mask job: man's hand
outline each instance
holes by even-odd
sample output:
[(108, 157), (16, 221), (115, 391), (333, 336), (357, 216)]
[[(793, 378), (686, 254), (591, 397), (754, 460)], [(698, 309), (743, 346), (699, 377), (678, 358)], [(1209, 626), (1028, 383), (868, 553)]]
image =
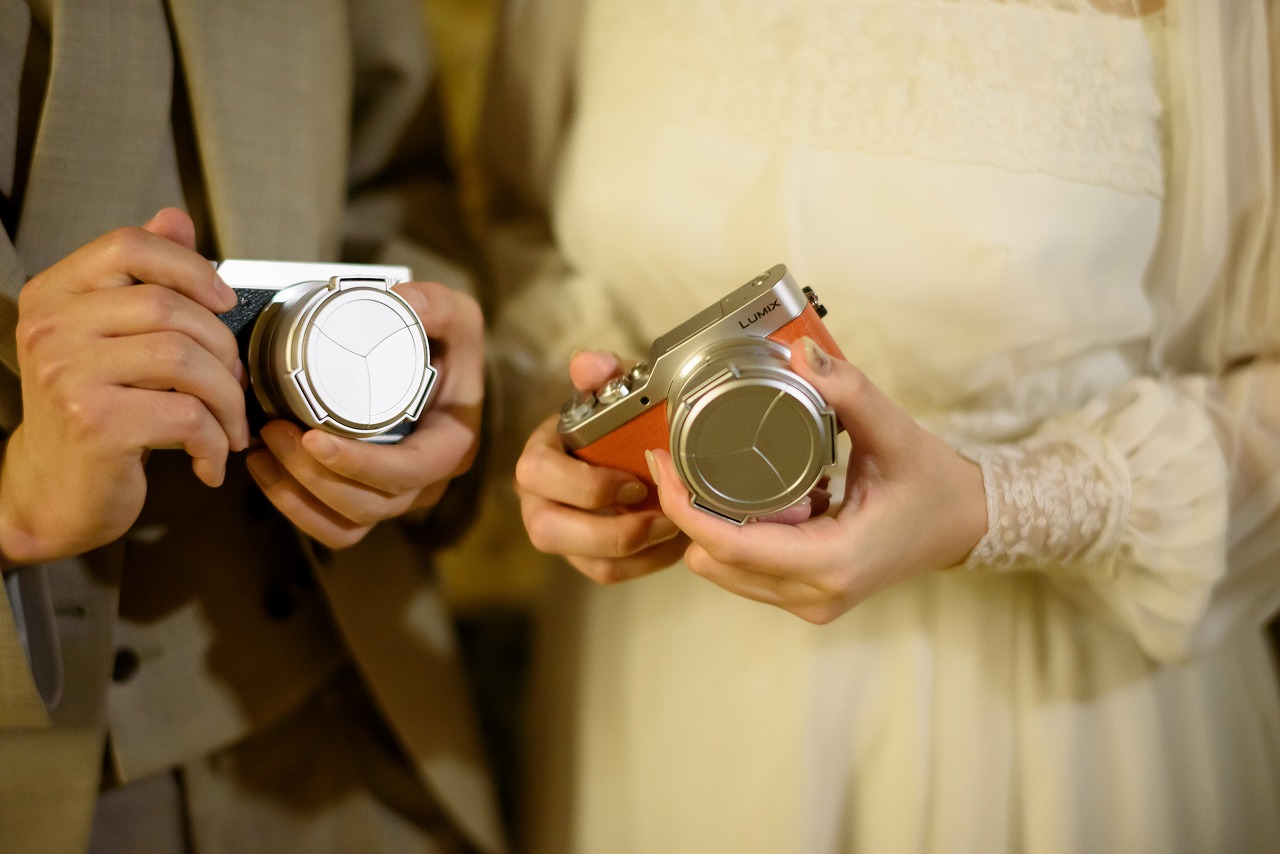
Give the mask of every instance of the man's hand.
[(24, 420), (8, 440), (0, 476), (0, 554), (12, 563), (36, 562), (79, 553), (119, 538), (136, 519), (145, 499), (144, 454), (148, 449), (180, 446), (191, 455), (194, 473), (210, 487), (222, 483), (228, 452), (247, 447), (248, 431), (244, 410), (243, 370), (233, 335), (214, 315), (235, 306), (235, 293), (218, 277), (210, 263), (194, 251), (194, 229), (188, 215), (176, 209), (164, 209), (142, 228), (120, 228), (86, 245), (27, 282), (18, 301), (17, 350), (22, 380)]
[(394, 289), (414, 307), (432, 344), (432, 362), (440, 371), (434, 396), (413, 431), (396, 445), (379, 445), (337, 436), (321, 430), (306, 431), (291, 422), (276, 420), (265, 425), (260, 433), (266, 447), (252, 452), (246, 461), (250, 472), (272, 503), (301, 530), (332, 549), (356, 544), (376, 523), (413, 511), (428, 510), (438, 502), (450, 480), (468, 470), (477, 452), (483, 399), (483, 319), (478, 305), (471, 298), (435, 283), (404, 283)]

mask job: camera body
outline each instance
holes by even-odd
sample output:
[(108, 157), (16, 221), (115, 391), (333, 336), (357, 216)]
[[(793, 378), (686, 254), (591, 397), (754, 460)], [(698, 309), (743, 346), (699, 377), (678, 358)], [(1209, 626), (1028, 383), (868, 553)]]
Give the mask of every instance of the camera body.
[(800, 287), (782, 264), (775, 266), (652, 342), (647, 360), (593, 392), (580, 393), (563, 406), (558, 430), (563, 443), (574, 456), (594, 464), (627, 471), (646, 483), (651, 491), (641, 509), (656, 508), (659, 501), (643, 454), (647, 449), (667, 448), (695, 506), (736, 523), (782, 510), (807, 496), (827, 468), (836, 463), (837, 418), (814, 388), (789, 368), (790, 346), (806, 335), (831, 354), (842, 355), (820, 318), (826, 314), (813, 291)]
[(240, 304), (218, 317), (237, 335), (250, 380), (249, 419), (254, 430), (270, 418), (286, 418), (302, 425), (372, 442), (394, 443), (408, 433), (427, 405), (438, 372), (430, 363), (430, 346), (418, 315), (391, 287), (412, 277), (407, 267), (380, 265), (288, 262), (230, 259), (214, 264), (223, 280), (235, 290)]

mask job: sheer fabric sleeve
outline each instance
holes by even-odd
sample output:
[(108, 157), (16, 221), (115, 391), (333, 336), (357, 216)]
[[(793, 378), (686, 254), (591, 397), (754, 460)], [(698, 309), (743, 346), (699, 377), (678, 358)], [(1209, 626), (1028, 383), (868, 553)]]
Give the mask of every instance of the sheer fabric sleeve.
[(1042, 571), (1060, 588), (1114, 618), (1157, 660), (1182, 660), (1238, 629), (1257, 626), (1280, 608), (1280, 209), (1280, 10), (1270, 0), (1244, 0), (1233, 4), (1170, 3), (1166, 33), (1170, 72), (1170, 176), (1161, 241), (1149, 273), (1148, 292), (1157, 317), (1148, 375), (1043, 426), (1032, 436), (1015, 444), (964, 449), (982, 466), (988, 495), (989, 531), (965, 563), (977, 571)]

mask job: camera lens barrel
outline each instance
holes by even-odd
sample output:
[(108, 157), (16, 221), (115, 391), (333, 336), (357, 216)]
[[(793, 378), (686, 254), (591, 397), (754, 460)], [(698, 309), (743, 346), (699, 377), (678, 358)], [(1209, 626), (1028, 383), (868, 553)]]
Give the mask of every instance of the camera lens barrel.
[(248, 365), (255, 394), (267, 415), (288, 418), (341, 435), (374, 441), (395, 441), (404, 431), (400, 428), (417, 419), (426, 406), (437, 372), (430, 364), (428, 339), (413, 308), (391, 289), (391, 281), (380, 277), (336, 276), (325, 282), (303, 282), (278, 290), (256, 320), (249, 342)]
[(667, 403), (672, 458), (680, 477), (692, 493), (695, 505), (736, 522), (781, 511), (804, 498), (815, 487), (825, 468), (836, 462), (836, 417), (816, 390), (790, 369), (788, 349), (766, 338), (740, 338), (714, 344), (685, 366), (678, 381), (672, 384)]

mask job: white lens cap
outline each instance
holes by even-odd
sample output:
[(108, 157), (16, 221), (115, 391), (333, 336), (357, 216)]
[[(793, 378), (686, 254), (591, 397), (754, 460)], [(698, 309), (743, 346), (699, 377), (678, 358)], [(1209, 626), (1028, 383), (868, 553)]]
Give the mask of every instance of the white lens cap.
[(301, 397), (290, 401), (290, 409), (305, 422), (342, 434), (365, 438), (385, 432), (405, 422), (416, 420), (423, 410), (437, 371), (430, 365), (428, 340), (414, 309), (382, 279), (337, 277), (299, 302), (290, 314), (296, 319), (275, 343), (286, 345), (272, 359), (293, 382), (278, 385), (286, 397)]

